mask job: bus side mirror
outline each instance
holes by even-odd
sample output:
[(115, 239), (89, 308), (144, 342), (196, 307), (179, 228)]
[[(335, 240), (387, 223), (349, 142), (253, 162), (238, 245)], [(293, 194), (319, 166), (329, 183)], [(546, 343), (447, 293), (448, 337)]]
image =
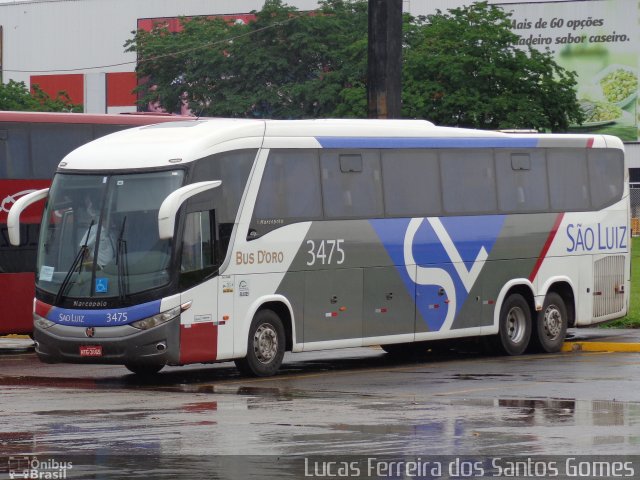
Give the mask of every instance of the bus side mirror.
[(48, 194), (49, 188), (35, 191), (19, 198), (10, 209), (7, 219), (8, 234), (11, 245), (16, 246), (20, 246), (20, 215), (24, 210), (34, 203), (45, 198)]
[(221, 180), (200, 182), (184, 186), (176, 190), (166, 197), (160, 207), (158, 214), (158, 226), (159, 238), (163, 240), (173, 238), (175, 225), (176, 214), (183, 203), (191, 197), (210, 189), (216, 188), (222, 184)]

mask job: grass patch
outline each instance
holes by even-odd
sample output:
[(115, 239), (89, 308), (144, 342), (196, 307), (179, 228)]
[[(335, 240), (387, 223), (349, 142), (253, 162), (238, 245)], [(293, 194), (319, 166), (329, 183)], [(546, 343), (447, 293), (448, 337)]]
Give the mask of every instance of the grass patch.
[(640, 237), (633, 237), (631, 244), (632, 249), (631, 254), (631, 294), (629, 311), (626, 317), (606, 323), (603, 328), (640, 328)]

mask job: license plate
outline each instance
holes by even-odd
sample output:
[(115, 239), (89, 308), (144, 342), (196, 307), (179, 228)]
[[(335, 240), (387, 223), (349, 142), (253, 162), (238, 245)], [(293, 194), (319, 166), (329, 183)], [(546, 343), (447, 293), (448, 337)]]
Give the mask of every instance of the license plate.
[(80, 346), (80, 356), (85, 357), (101, 357), (102, 355), (102, 346), (98, 345), (96, 346)]

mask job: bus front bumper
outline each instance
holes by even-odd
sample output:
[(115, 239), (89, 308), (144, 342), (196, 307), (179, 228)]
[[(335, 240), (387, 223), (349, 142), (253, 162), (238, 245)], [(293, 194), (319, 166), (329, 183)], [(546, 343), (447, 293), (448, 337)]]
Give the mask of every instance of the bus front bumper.
[(180, 317), (148, 330), (141, 330), (127, 325), (111, 327), (95, 327), (91, 328), (56, 325), (46, 329), (34, 325), (34, 338), (36, 345), (36, 352), (40, 360), (46, 363), (120, 364), (157, 365), (178, 364), (180, 348), (179, 343)]

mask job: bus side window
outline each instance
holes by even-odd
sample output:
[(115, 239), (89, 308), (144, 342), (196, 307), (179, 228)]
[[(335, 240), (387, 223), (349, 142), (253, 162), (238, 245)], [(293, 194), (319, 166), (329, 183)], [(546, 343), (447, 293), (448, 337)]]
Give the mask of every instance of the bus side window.
[(588, 153), (588, 161), (589, 177), (592, 205), (594, 209), (601, 209), (618, 201), (622, 198), (624, 173), (624, 161), (622, 152), (618, 150), (591, 149)]
[(559, 148), (557, 149), (548, 149), (547, 156), (551, 203), (551, 209), (555, 211), (585, 211), (590, 209), (590, 199), (586, 157), (586, 149)]
[(8, 178), (25, 179), (32, 178), (32, 171), (29, 152), (28, 137), (28, 132), (26, 128), (11, 128), (0, 130), (0, 178)]
[(36, 178), (48, 178), (52, 177), (59, 163), (63, 157), (76, 148), (92, 140), (92, 130), (90, 125), (77, 125), (74, 129), (69, 129), (66, 125), (46, 124), (41, 125), (33, 124), (31, 130), (31, 154), (34, 159), (33, 172)]
[(299, 221), (315, 220), (322, 217), (322, 208), (320, 184), (320, 176), (316, 151), (292, 150), (275, 150), (270, 153), (262, 180), (255, 207), (252, 227), (258, 235), (262, 235), (275, 228)]
[(354, 153), (322, 150), (320, 155), (324, 206), (326, 218), (384, 218), (383, 208), (381, 171), (378, 151), (365, 151)]
[(495, 174), (493, 152), (489, 149), (478, 150), (466, 149), (440, 150), (440, 163), (442, 179), (443, 205), (445, 213), (462, 215), (486, 213), (494, 213), (497, 208), (497, 204), (495, 184)]
[(442, 207), (439, 165), (437, 150), (390, 150), (382, 152), (383, 183), (386, 215), (392, 217), (434, 216), (442, 214)]
[(549, 202), (546, 159), (544, 150), (535, 150), (514, 152), (509, 150), (496, 149), (495, 155), (498, 197), (498, 211), (501, 213), (546, 211), (549, 207)]

